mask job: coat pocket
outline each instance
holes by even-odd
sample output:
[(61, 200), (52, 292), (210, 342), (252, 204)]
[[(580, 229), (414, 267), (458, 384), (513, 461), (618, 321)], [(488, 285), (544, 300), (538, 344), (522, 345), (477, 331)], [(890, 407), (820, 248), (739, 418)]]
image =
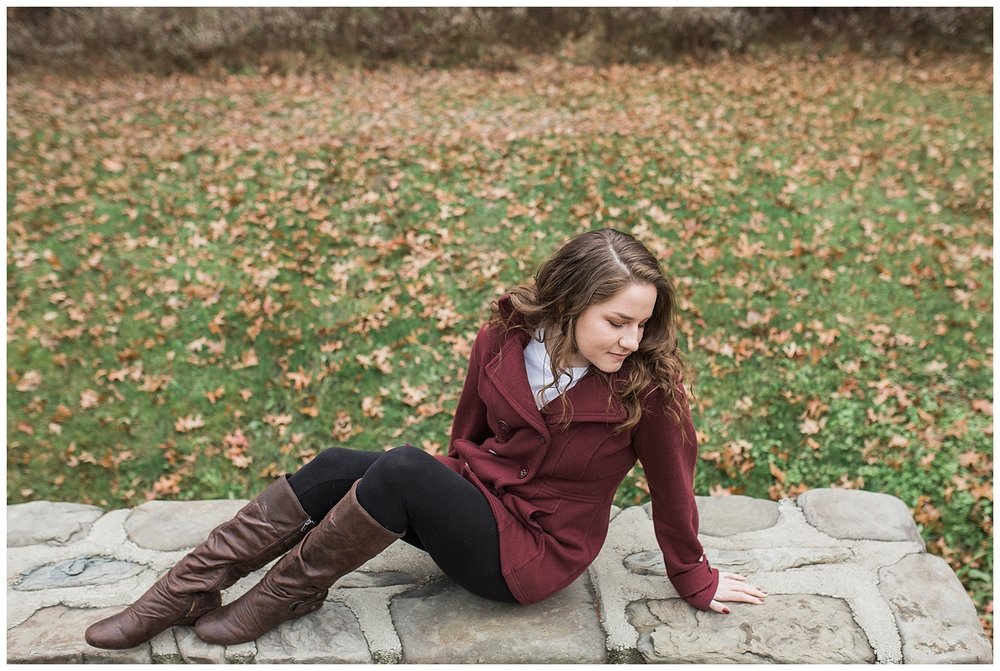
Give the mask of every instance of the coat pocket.
[(558, 501), (554, 501), (553, 505), (544, 507), (522, 498), (511, 496), (506, 498), (504, 504), (515, 518), (519, 520), (523, 526), (540, 531), (546, 531), (545, 527), (538, 521), (547, 517), (553, 514), (558, 506)]

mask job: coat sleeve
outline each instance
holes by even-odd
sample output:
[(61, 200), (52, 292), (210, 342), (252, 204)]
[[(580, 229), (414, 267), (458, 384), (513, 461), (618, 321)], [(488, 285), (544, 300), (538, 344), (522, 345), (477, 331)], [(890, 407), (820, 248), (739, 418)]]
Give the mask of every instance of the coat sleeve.
[(710, 567), (698, 537), (698, 514), (693, 491), (694, 471), (698, 453), (697, 439), (683, 387), (679, 387), (673, 406), (682, 421), (676, 420), (661, 389), (651, 393), (644, 404), (642, 417), (633, 434), (633, 445), (644, 470), (652, 499), (652, 514), (655, 536), (663, 555), (668, 577), (680, 596), (698, 610), (708, 610), (717, 589), (719, 578), (718, 571)]
[(492, 434), (488, 424), (486, 407), (478, 392), (479, 380), (481, 368), (489, 353), (492, 339), (491, 332), (487, 326), (482, 326), (473, 344), (464, 386), (455, 413), (448, 456), (453, 456), (455, 452), (454, 444), (456, 439), (463, 439), (478, 444), (484, 443)]

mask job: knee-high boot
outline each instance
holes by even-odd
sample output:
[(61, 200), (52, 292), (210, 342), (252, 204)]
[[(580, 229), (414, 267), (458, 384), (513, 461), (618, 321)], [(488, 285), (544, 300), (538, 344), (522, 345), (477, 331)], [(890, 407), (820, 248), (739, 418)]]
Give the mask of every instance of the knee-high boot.
[(134, 603), (122, 612), (91, 625), (84, 636), (91, 646), (109, 649), (121, 649), (137, 646), (173, 625), (191, 625), (202, 615), (222, 605), (220, 591), (284, 553), (301, 540), (313, 522), (303, 509), (286, 478), (281, 477), (239, 511), (234, 518), (213, 529), (208, 538), (184, 557)]
[(350, 491), (299, 544), (274, 565), (257, 585), (233, 603), (214, 610), (197, 621), (195, 628), (197, 635), (207, 642), (228, 645), (252, 641), (285, 621), (303, 616), (320, 608), (330, 588), (337, 580), (379, 553), (404, 534), (387, 531), (357, 502), (355, 482)]

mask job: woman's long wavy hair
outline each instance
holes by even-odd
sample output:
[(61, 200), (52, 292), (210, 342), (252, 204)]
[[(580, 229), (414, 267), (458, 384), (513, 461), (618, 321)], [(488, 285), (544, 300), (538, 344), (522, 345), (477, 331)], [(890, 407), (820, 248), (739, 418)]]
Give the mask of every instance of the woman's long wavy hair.
[[(533, 334), (538, 327), (544, 327), (554, 381), (569, 369), (571, 356), (578, 351), (574, 335), (578, 319), (588, 307), (608, 300), (632, 284), (653, 286), (656, 290), (656, 300), (652, 316), (647, 322), (637, 351), (631, 354), (619, 372), (608, 374), (591, 365), (590, 374), (604, 376), (627, 410), (627, 419), (616, 428), (620, 431), (629, 430), (640, 421), (644, 396), (656, 388), (662, 389), (669, 406), (676, 418), (675, 395), (690, 371), (681, 356), (677, 342), (675, 290), (651, 252), (631, 235), (609, 228), (583, 233), (564, 244), (537, 272), (533, 286), (517, 286), (509, 292), (515, 314), (507, 319), (502, 318), (494, 302), (492, 321), (503, 329), (522, 328)], [(565, 411), (567, 402), (565, 393), (562, 397)], [(564, 411), (567, 421), (571, 415)]]

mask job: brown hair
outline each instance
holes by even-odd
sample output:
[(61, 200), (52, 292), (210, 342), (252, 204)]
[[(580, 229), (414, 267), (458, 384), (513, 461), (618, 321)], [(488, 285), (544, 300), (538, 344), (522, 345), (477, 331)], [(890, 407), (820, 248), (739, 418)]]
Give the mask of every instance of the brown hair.
[[(538, 269), (533, 286), (517, 286), (509, 292), (515, 315), (503, 320), (494, 302), (492, 322), (503, 329), (522, 328), (533, 334), (538, 327), (543, 327), (550, 354), (553, 377), (558, 380), (576, 351), (575, 328), (578, 319), (588, 307), (608, 300), (631, 284), (654, 286), (656, 299), (652, 316), (647, 322), (637, 351), (630, 355), (622, 369), (610, 375), (591, 365), (590, 374), (604, 376), (627, 410), (628, 416), (617, 430), (629, 430), (640, 421), (644, 396), (657, 388), (662, 390), (675, 417), (675, 396), (688, 371), (681, 357), (677, 343), (675, 290), (651, 252), (632, 236), (610, 227), (578, 235), (567, 242)], [(564, 412), (568, 402), (563, 394)]]

